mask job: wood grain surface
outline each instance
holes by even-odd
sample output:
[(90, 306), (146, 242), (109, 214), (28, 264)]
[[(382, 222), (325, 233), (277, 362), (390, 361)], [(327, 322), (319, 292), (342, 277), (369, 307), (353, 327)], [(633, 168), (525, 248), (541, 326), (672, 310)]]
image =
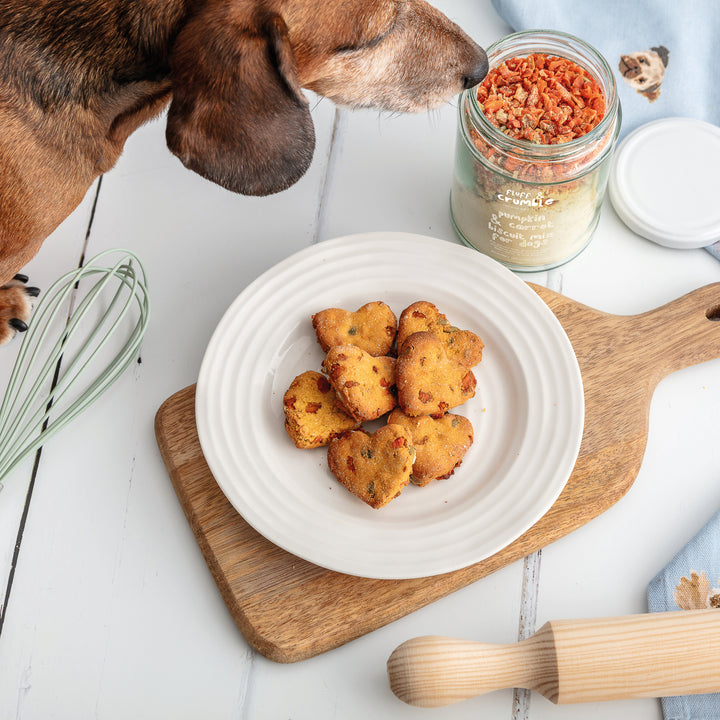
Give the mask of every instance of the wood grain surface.
[(557, 704), (720, 692), (720, 664), (706, 660), (720, 652), (720, 613), (715, 609), (701, 610), (649, 613), (619, 617), (554, 621), (547, 623), (528, 639), (515, 644), (495, 645), (438, 636), (417, 637), (403, 643), (391, 654), (387, 664), (390, 687), (399, 698), (410, 704), (425, 707), (439, 707), (502, 688), (519, 687), (535, 690)]
[(196, 431), (194, 415), (195, 386), (188, 386), (165, 401), (156, 414), (155, 427), (158, 445), (181, 504), (232, 617), (251, 646), (275, 662), (294, 662), (320, 654), (383, 626), (489, 574), (570, 533), (608, 509), (629, 490), (641, 466), (647, 439), (650, 401), (657, 383), (670, 372), (720, 356), (720, 282), (694, 291), (660, 308), (638, 315), (620, 316), (596, 311), (540, 286), (530, 285), (558, 317), (576, 352), (583, 380), (585, 399), (585, 426), (578, 459), (563, 492), (548, 513), (526, 533), (497, 554), (467, 568), (434, 577), (398, 581), (360, 578), (326, 570), (281, 550), (252, 529), (232, 507), (215, 482), (204, 459)]

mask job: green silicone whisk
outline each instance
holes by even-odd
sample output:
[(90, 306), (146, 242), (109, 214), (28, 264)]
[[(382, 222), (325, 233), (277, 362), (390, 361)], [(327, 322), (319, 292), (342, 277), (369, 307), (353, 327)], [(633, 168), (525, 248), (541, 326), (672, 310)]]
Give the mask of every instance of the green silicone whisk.
[(17, 356), (0, 409), (0, 480), (7, 476), (27, 455), (35, 451), (98, 398), (134, 360), (148, 323), (150, 306), (145, 272), (139, 258), (129, 251), (116, 249), (102, 252), (80, 268), (66, 274), (53, 284), (37, 305)]

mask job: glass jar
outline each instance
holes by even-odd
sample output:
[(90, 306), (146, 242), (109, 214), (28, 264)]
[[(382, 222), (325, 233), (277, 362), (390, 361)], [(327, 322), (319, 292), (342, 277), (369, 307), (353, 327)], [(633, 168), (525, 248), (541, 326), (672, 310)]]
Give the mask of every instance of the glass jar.
[(583, 68), (599, 86), (605, 99), (605, 113), (600, 122), (583, 136), (558, 144), (540, 144), (508, 136), (485, 116), (477, 96), (477, 87), (464, 91), (460, 98), (454, 174), (451, 195), (451, 216), (456, 232), (465, 243), (517, 271), (536, 271), (549, 269), (567, 262), (587, 246), (597, 225), (608, 179), (610, 160), (620, 130), (621, 112), (613, 73), (600, 53), (583, 41), (565, 33), (542, 30), (516, 33), (498, 41), (486, 50), (491, 69), (510, 59), (536, 53), (564, 58)]

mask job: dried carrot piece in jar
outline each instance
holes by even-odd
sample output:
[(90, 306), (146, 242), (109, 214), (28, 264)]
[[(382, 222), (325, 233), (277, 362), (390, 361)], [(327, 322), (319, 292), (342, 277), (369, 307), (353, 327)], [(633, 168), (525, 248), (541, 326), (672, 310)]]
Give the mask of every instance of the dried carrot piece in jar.
[(567, 142), (586, 134), (601, 121), (605, 113), (605, 99), (598, 83), (581, 67), (568, 59), (536, 53), (525, 57), (510, 58), (489, 72), (477, 90), (477, 96), (486, 117), (508, 136), (540, 144), (557, 144)]

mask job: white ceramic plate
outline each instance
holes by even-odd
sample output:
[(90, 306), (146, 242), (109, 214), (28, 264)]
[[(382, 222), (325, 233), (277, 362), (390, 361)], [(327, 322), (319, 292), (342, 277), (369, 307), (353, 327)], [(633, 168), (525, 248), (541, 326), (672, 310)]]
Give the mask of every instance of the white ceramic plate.
[[(569, 477), (578, 454), (584, 421), (583, 387), (578, 364), (567, 336), (552, 312), (525, 283), (501, 265), (474, 250), (447, 241), (401, 233), (370, 233), (323, 242), (293, 255), (262, 275), (239, 295), (220, 322), (208, 346), (197, 383), (196, 418), (200, 442), (211, 471), (227, 498), (251, 526), (281, 548), (325, 568), (357, 576), (400, 579), (436, 575), (468, 566), (501, 550), (531, 527), (553, 504)], [(327, 468), (326, 449), (298, 450), (284, 431), (283, 396), (294, 377), (308, 369), (319, 370), (323, 357), (311, 324), (311, 314), (330, 306), (354, 310), (374, 299), (386, 302), (397, 314), (416, 300), (431, 301), (457, 326), (479, 333), (485, 344), (483, 361), (474, 370), (477, 380), (476, 396), (454, 411), (468, 416), (475, 429), (475, 442), (452, 477), (421, 488), (410, 485), (383, 509), (372, 509), (341, 486)]]

